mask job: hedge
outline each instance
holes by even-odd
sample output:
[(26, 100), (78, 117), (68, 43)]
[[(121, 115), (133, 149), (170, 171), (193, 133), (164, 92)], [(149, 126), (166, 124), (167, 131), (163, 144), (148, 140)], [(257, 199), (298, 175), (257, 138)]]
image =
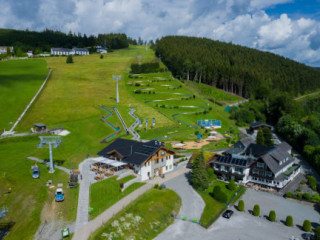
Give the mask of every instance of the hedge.
[(217, 201), (224, 203), (226, 203), (228, 199), (228, 197), (226, 193), (222, 191), (220, 186), (215, 186), (213, 190), (212, 195)]
[(232, 191), (234, 191), (237, 187), (237, 186), (233, 179), (231, 179), (227, 186), (228, 189)]

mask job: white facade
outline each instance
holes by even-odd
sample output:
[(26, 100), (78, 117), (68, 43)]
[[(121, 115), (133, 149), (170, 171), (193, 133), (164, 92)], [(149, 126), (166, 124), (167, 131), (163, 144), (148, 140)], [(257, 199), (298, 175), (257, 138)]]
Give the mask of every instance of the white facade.
[[(136, 173), (140, 175), (142, 181), (147, 180), (151, 177), (160, 176), (160, 171), (155, 171), (155, 169), (159, 169), (158, 164), (154, 164), (154, 161), (150, 161), (143, 163), (140, 167), (136, 166), (134, 168)], [(170, 172), (174, 169), (173, 162), (174, 157), (175, 156), (172, 155), (159, 159), (159, 164), (163, 165), (162, 166), (161, 168), (162, 170), (162, 174), (164, 174)]]
[(84, 48), (75, 48), (71, 49), (59, 48), (51, 48), (51, 52), (50, 50), (51, 55), (66, 55), (64, 56), (71, 55), (89, 55), (89, 50)]

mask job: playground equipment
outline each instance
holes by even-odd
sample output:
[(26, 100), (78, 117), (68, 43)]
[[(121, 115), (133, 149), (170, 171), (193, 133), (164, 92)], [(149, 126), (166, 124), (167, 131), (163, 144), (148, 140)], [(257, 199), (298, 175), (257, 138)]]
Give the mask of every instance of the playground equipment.
[(124, 129), (128, 135), (128, 130), (126, 125), (124, 121), (121, 116), (121, 115), (117, 109), (118, 108), (113, 107), (113, 109), (116, 113), (120, 120), (124, 128)]
[(208, 119), (204, 120), (198, 120), (198, 126), (203, 127), (207, 127), (211, 128), (212, 127), (217, 128), (221, 128), (222, 124), (221, 126), (221, 121), (219, 120), (211, 119)]
[(62, 142), (61, 137), (59, 136), (39, 136), (40, 140), (40, 143), (38, 144), (38, 148), (43, 148), (47, 145), (49, 146), (50, 164), (50, 168), (49, 173), (53, 173), (54, 171), (54, 167), (52, 155), (52, 147), (56, 148), (59, 147)]
[(108, 136), (104, 138), (101, 142), (105, 142), (119, 133), (121, 129), (119, 126), (115, 126), (108, 121), (106, 120), (111, 116), (112, 116), (114, 112), (107, 109), (105, 106), (101, 105), (99, 106), (104, 110), (110, 114), (106, 116), (102, 116), (101, 119), (104, 122), (108, 125), (113, 129), (116, 131), (114, 132)]

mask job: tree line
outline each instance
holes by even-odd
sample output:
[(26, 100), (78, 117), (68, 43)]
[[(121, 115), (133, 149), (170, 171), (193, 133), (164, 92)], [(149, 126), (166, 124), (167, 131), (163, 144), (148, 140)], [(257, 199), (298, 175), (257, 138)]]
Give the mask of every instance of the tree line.
[(69, 32), (68, 34), (58, 31), (46, 29), (40, 32), (24, 30), (0, 29), (0, 41), (1, 45), (6, 46), (14, 46), (14, 48), (19, 49), (25, 52), (32, 49), (36, 53), (45, 52), (49, 52), (52, 47), (72, 48), (73, 47), (89, 47), (93, 53), (96, 45), (106, 45), (108, 49), (115, 49), (126, 48), (129, 46), (129, 42), (134, 44), (134, 41), (126, 36), (126, 34), (111, 33), (109, 34), (99, 34), (98, 37), (93, 35), (87, 36), (86, 34), (76, 33)]
[(265, 85), (270, 89), (277, 89), (295, 96), (320, 87), (320, 72), (313, 68), (305, 65), (269, 52), (264, 52), (230, 43), (226, 43), (205, 38), (190, 37), (182, 36), (167, 36), (155, 42), (154, 48), (158, 57), (163, 61), (176, 77), (180, 77), (185, 79), (204, 83), (247, 98), (253, 95), (261, 85)]

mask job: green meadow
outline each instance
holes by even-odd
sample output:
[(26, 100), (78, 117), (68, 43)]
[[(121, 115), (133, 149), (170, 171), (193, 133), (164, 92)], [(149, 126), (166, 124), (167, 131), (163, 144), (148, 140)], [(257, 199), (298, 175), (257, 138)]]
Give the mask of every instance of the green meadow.
[(159, 189), (152, 189), (147, 192), (135, 200), (116, 215), (95, 232), (94, 232), (90, 238), (96, 240), (109, 238), (110, 239), (152, 239), (154, 238), (171, 224), (174, 220), (171, 214), (177, 214), (181, 206), (181, 199), (175, 192), (169, 189), (157, 190)]
[(48, 73), (47, 64), (45, 60), (35, 59), (29, 59), (27, 60), (22, 60), (0, 61), (0, 107), (1, 111), (0, 124), (0, 133), (2, 133), (3, 129), (9, 130), (12, 126), (11, 122), (13, 123), (17, 121), (18, 118), (23, 111), (34, 96), (38, 90), (45, 79)]

